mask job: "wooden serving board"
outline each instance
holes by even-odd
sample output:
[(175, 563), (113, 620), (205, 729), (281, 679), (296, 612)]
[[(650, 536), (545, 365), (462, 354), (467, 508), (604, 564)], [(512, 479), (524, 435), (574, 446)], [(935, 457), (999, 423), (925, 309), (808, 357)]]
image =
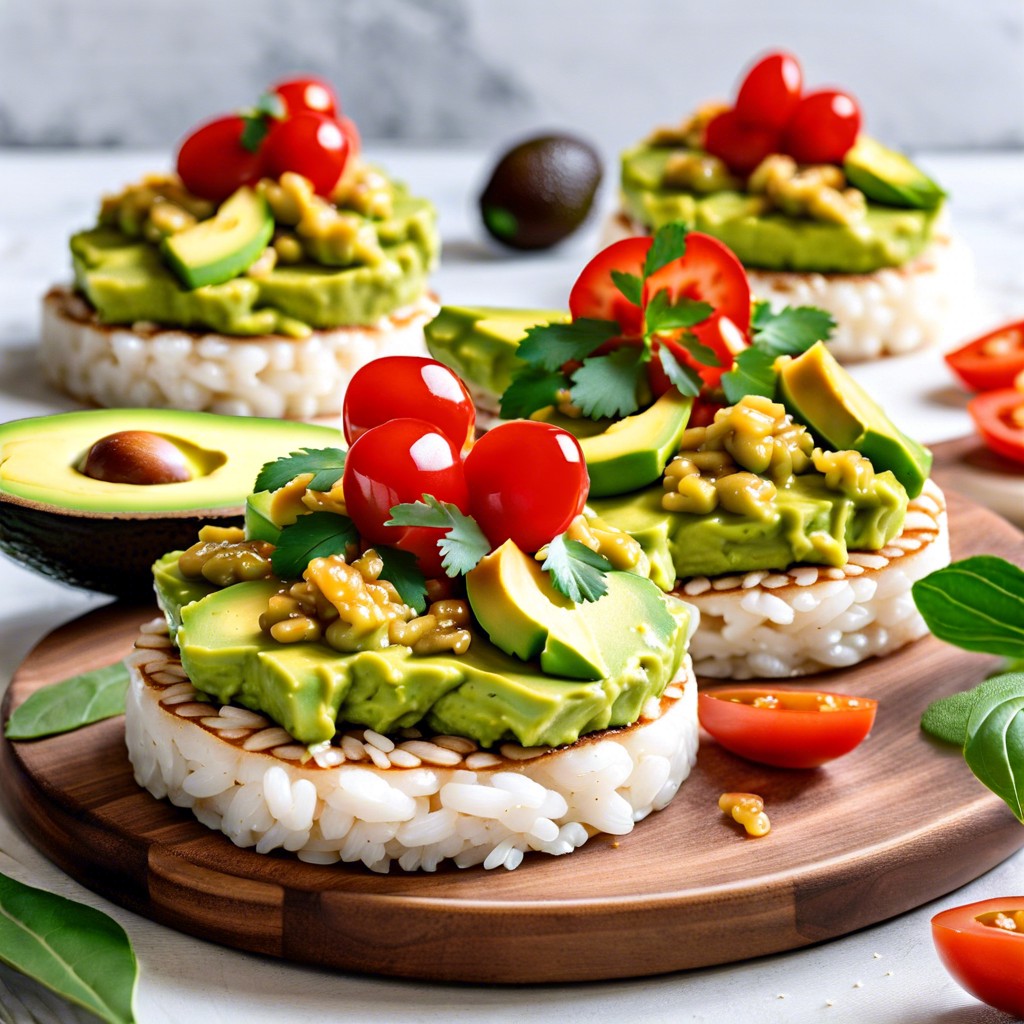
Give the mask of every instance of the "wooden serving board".
[[(65, 735), (32, 742), (0, 742), (0, 758), (10, 812), (40, 849), (72, 876), (119, 904), (179, 930), (242, 949), (345, 970), (428, 979), (482, 982), (560, 982), (637, 976), (734, 961), (823, 941), (906, 911), (980, 876), (1024, 844), (1024, 830), (1003, 803), (975, 780), (957, 751), (934, 744), (918, 730), (919, 715), (932, 699), (975, 685), (996, 661), (958, 651), (929, 637), (892, 656), (856, 668), (805, 679), (808, 686), (879, 698), (875, 732), (858, 750), (821, 770), (775, 770), (746, 763), (705, 741), (693, 774), (667, 809), (650, 817), (625, 838), (596, 837), (566, 859), (531, 853), (514, 872), (448, 869), (428, 874), (375, 875), (359, 866), (312, 866), (285, 855), (262, 856), (236, 847), (183, 812), (137, 788), (125, 753), (122, 720), (112, 719)], [(44, 640), (19, 668), (6, 698), (5, 716), (39, 686), (124, 656), (151, 610), (112, 605), (63, 627)], [(956, 557), (990, 551), (1024, 564), (1024, 537), (1004, 520), (960, 498), (949, 496)], [(725, 790), (748, 790), (763, 795), (773, 826), (766, 838), (749, 839), (717, 810), (717, 797)]]

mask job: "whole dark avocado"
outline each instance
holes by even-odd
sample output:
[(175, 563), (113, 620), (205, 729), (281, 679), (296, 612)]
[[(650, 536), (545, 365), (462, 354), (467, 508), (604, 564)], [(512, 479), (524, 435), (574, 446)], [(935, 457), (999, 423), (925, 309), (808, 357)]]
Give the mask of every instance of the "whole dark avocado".
[(589, 144), (575, 137), (553, 134), (529, 138), (517, 144), (501, 157), (480, 197), (479, 205), (483, 221), (489, 233), (501, 243), (520, 250), (543, 249), (556, 244), (577, 229), (587, 217), (602, 176), (600, 157)]

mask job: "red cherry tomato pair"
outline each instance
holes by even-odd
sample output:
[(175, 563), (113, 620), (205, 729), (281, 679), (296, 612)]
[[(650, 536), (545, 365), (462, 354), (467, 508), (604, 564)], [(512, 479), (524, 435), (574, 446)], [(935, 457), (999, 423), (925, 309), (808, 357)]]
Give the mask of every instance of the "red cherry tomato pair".
[(1024, 897), (1018, 896), (985, 900), (943, 911), (933, 917), (931, 921), (933, 940), (942, 963), (959, 985), (972, 995), (994, 1008), (1017, 1017), (1024, 1017)]
[(187, 188), (196, 195), (219, 202), (244, 185), (252, 184), (265, 174), (275, 177), (289, 170), (310, 179), (317, 194), (328, 195), (340, 178), (350, 152), (359, 150), (358, 135), (348, 118), (339, 118), (337, 100), (329, 85), (316, 78), (282, 81), (271, 90), (283, 101), (286, 116), (272, 121), (265, 137), (254, 152), (242, 142), (247, 120), (239, 115), (230, 115), (207, 122), (187, 136), (178, 151), (177, 170)]
[[(645, 280), (641, 307), (631, 303), (616, 287), (611, 275), (613, 270), (640, 276), (652, 241), (648, 236), (625, 239), (606, 248), (588, 263), (572, 288), (568, 306), (574, 319), (585, 318), (616, 320), (622, 332), (622, 342), (639, 341), (643, 332), (644, 307), (659, 292), (666, 291), (671, 303), (686, 298), (707, 302), (715, 309), (709, 318), (691, 329), (698, 341), (715, 352), (719, 366), (707, 366), (694, 359), (678, 342), (678, 335), (659, 335), (655, 345), (668, 347), (678, 361), (689, 365), (700, 375), (707, 388), (716, 389), (723, 373), (731, 367), (736, 350), (746, 345), (750, 326), (751, 304), (749, 284), (743, 265), (724, 244), (705, 234), (692, 232), (687, 235), (685, 254), (661, 268)], [(648, 365), (649, 384), (656, 398), (671, 386), (659, 359), (653, 358)]]
[(802, 96), (802, 70), (794, 57), (784, 52), (772, 52), (762, 59), (749, 71), (740, 86), (734, 107), (716, 116), (707, 126), (705, 141), (707, 151), (719, 157), (736, 173), (749, 174), (770, 153), (785, 152), (801, 163), (841, 163), (846, 153), (853, 145), (860, 130), (861, 114), (856, 101), (846, 93), (835, 90), (821, 90)]
[(525, 551), (536, 551), (564, 529), (582, 511), (590, 483), (581, 449), (572, 434), (546, 423), (519, 421), (499, 425), (474, 444), (475, 408), (461, 380), (445, 365), (427, 358), (394, 356), (375, 360), (357, 371), (346, 392), (343, 413), (344, 430), (350, 445), (343, 481), (347, 510), (362, 537), (372, 543), (393, 545), (416, 555), (426, 576), (443, 575), (438, 543), (445, 531), (431, 528), (385, 526), (394, 505), (419, 501), (426, 493), (473, 516), (494, 548), (510, 538)]
[(875, 700), (831, 693), (779, 688), (732, 686), (702, 690), (697, 698), (700, 725), (725, 749), (755, 762), (786, 768), (814, 768), (851, 751), (868, 735), (875, 719), (877, 704)]

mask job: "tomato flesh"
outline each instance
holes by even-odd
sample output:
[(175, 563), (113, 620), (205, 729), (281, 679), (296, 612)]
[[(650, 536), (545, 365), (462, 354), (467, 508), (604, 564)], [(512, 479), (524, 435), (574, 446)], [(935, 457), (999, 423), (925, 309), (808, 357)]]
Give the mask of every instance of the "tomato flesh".
[(343, 404), (343, 427), (346, 439), (351, 444), (369, 429), (390, 419), (411, 417), (426, 420), (444, 433), (458, 449), (467, 450), (474, 440), (476, 411), (471, 397), (462, 381), (449, 367), (431, 358), (412, 356), (386, 356), (368, 362), (354, 374), (346, 391)]
[(798, 162), (807, 164), (828, 163), (840, 164), (855, 141), (861, 126), (861, 112), (855, 99), (847, 93), (834, 90), (822, 90), (803, 96), (787, 124), (783, 136), (783, 150)]
[(734, 172), (741, 175), (748, 175), (769, 155), (778, 151), (780, 135), (777, 129), (759, 124), (751, 124), (743, 121), (736, 110), (727, 110), (715, 116), (706, 126), (704, 145), (707, 152), (719, 158)]
[(1024, 932), (1007, 930), (984, 922), (1000, 913), (1009, 916), (1024, 909), (1024, 896), (990, 899), (952, 908), (936, 914), (931, 921), (932, 935), (940, 960), (957, 983), (973, 996), (992, 1007), (1018, 1017), (1024, 1017)]
[(802, 89), (802, 70), (796, 58), (786, 52), (778, 51), (768, 54), (752, 67), (741, 84), (734, 107), (736, 114), (741, 121), (751, 125), (760, 125), (778, 132), (785, 126), (798, 104)]
[(945, 355), (946, 362), (965, 385), (973, 391), (987, 391), (1012, 387), (1017, 377), (1024, 372), (1024, 321), (1018, 321), (1001, 327), (984, 335)]
[(307, 178), (318, 195), (328, 196), (338, 182), (344, 169), (349, 154), (349, 140), (341, 125), (333, 118), (317, 113), (304, 111), (273, 124), (263, 145), (264, 164), (267, 173), (276, 178), (289, 170)]
[(307, 111), (326, 115), (337, 119), (339, 112), (339, 105), (336, 94), (330, 85), (321, 79), (313, 77), (300, 77), (279, 82), (273, 86), (271, 91), (281, 97), (288, 115), (293, 115), (303, 111)]
[(976, 395), (968, 403), (968, 411), (984, 441), (992, 450), (1016, 462), (1024, 462), (1024, 392), (1013, 388), (1004, 388)]
[(871, 731), (877, 708), (877, 700), (825, 692), (749, 686), (728, 686), (707, 689), (699, 692), (698, 709), (700, 724), (722, 747), (751, 761), (786, 768), (816, 768), (855, 749)]
[(652, 243), (651, 237), (640, 236), (619, 241), (605, 248), (588, 262), (572, 287), (569, 298), (569, 309), (573, 319), (589, 318), (616, 321), (624, 337), (640, 338), (643, 331), (643, 310), (631, 302), (616, 288), (611, 276), (613, 270), (642, 277), (645, 260)]
[(650, 276), (644, 284), (644, 302), (645, 306), (659, 291), (666, 290), (671, 303), (685, 298), (708, 302), (715, 310), (708, 319), (690, 329), (700, 343), (713, 350), (719, 361), (719, 366), (707, 366), (699, 362), (669, 337), (659, 336), (659, 342), (670, 344), (677, 358), (691, 366), (709, 388), (717, 387), (723, 373), (731, 368), (736, 348), (743, 348), (749, 335), (751, 308), (750, 286), (746, 273), (737, 257), (720, 241), (702, 233), (690, 232), (686, 237), (686, 249), (683, 257), (667, 264)]
[[(348, 452), (343, 479), (343, 487), (347, 511), (362, 538), (370, 543), (401, 546), (408, 530), (427, 530), (423, 528), (385, 526), (394, 505), (419, 501), (425, 493), (441, 501), (454, 503), (464, 513), (469, 507), (466, 480), (458, 448), (430, 422), (412, 418), (399, 418), (390, 420), (368, 430), (355, 440)], [(444, 530), (426, 531), (437, 540), (443, 536)]]
[(510, 538), (522, 551), (535, 552), (561, 533), (582, 510), (589, 490), (589, 477), (580, 444), (572, 434), (556, 426), (536, 421), (523, 420), (503, 423), (484, 434), (472, 447), (465, 459), (465, 472), (469, 491), (470, 511), (494, 548)]
[(263, 173), (261, 153), (248, 150), (241, 142), (245, 121), (241, 116), (231, 115), (204, 123), (189, 134), (180, 145), (176, 160), (177, 171), (187, 189), (193, 194), (219, 203), (227, 198), (239, 188), (257, 181)]

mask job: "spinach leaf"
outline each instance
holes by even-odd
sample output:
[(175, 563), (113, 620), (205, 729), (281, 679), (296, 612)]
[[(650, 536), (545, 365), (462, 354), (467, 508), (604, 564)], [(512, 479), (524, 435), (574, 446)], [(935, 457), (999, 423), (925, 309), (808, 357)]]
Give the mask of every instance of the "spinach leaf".
[(131, 1024), (134, 1020), (132, 1005), (138, 970), (135, 956), (125, 932), (113, 919), (95, 909), (42, 890), (30, 887), (0, 874), (0, 960), (110, 1024)]
[(129, 674), (125, 665), (120, 662), (81, 674), (37, 690), (15, 709), (6, 724), (5, 735), (12, 740), (34, 739), (71, 731), (88, 724), (124, 713)]

